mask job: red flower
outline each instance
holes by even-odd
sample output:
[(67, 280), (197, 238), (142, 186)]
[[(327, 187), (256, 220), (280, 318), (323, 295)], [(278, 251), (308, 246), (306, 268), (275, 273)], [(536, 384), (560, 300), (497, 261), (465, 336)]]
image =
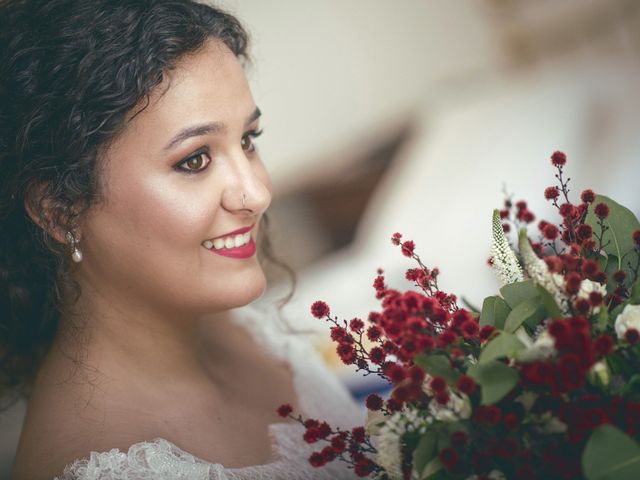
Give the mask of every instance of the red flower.
[(592, 278), (596, 273), (600, 271), (600, 269), (596, 261), (589, 259), (587, 259), (583, 261), (581, 268), (582, 273), (586, 276), (590, 278)]
[(488, 340), (495, 331), (494, 327), (490, 325), (486, 325), (480, 330), (479, 335), (481, 341), (485, 341)]
[(441, 405), (447, 405), (450, 399), (450, 396), (448, 392), (444, 391), (436, 394), (435, 397), (436, 402), (440, 404)]
[(403, 367), (395, 363), (390, 363), (387, 369), (387, 375), (391, 381), (395, 384), (399, 383), (407, 377), (403, 368)]
[(636, 246), (640, 247), (640, 230), (637, 230), (633, 232), (632, 237), (633, 240), (636, 245)]
[(576, 232), (577, 234), (579, 239), (583, 240), (587, 240), (588, 239), (592, 236), (593, 232), (592, 228), (590, 225), (586, 224), (581, 224), (577, 227)]
[(640, 342), (640, 333), (637, 329), (631, 328), (630, 328), (626, 330), (624, 337), (627, 343), (634, 345), (635, 344)]
[(354, 427), (351, 432), (353, 440), (358, 443), (364, 443), (365, 441), (365, 432), (364, 427), (360, 426), (361, 427)]
[(284, 404), (279, 407), (278, 406), (277, 412), (279, 416), (286, 418), (293, 410), (292, 406), (289, 404)]
[(560, 151), (556, 151), (552, 154), (551, 159), (551, 164), (557, 167), (563, 167), (566, 163), (567, 159), (566, 154)]
[(558, 228), (555, 225), (551, 224), (547, 224), (544, 229), (543, 233), (546, 239), (550, 240), (554, 240), (558, 237), (559, 232)]
[(544, 194), (545, 199), (549, 200), (553, 200), (559, 197), (560, 193), (559, 188), (555, 186), (550, 186), (545, 189)]
[(596, 291), (592, 291), (589, 295), (589, 301), (593, 307), (596, 307), (602, 304), (603, 298), (602, 294), (601, 293)]
[(314, 467), (318, 468), (323, 466), (326, 462), (324, 456), (319, 452), (313, 452), (309, 458), (309, 463)]
[(383, 404), (383, 400), (379, 395), (375, 394), (369, 394), (366, 398), (365, 403), (367, 408), (370, 410), (376, 411), (381, 409)]
[(412, 256), (415, 246), (414, 242), (410, 240), (409, 240), (402, 243), (402, 245), (401, 250), (404, 256), (410, 257)]
[(441, 463), (448, 469), (450, 469), (456, 465), (459, 461), (459, 455), (454, 449), (449, 447), (443, 449), (439, 452), (438, 457)]
[(594, 207), (594, 212), (599, 219), (604, 219), (608, 217), (610, 210), (608, 206), (604, 203), (599, 203)]
[(443, 377), (438, 376), (434, 376), (430, 383), (430, 385), (431, 389), (436, 393), (444, 392), (446, 390), (447, 386), (446, 382)]
[(315, 427), (311, 427), (313, 428), (308, 428), (305, 432), (303, 436), (304, 441), (307, 443), (311, 444), (317, 442), (320, 438), (319, 433), (319, 429)]
[(354, 348), (351, 344), (347, 343), (341, 343), (337, 346), (336, 351), (343, 362), (348, 365), (353, 363), (356, 359), (356, 356)]
[(478, 323), (473, 320), (466, 320), (460, 329), (465, 339), (470, 340), (477, 336), (479, 329)]
[(574, 295), (578, 293), (579, 289), (580, 289), (581, 279), (580, 275), (576, 272), (569, 272), (565, 278), (566, 283), (565, 288), (566, 293), (570, 295)]
[(357, 476), (361, 477), (365, 477), (372, 473), (374, 469), (374, 463), (370, 460), (365, 458), (358, 461), (354, 467), (354, 472)]
[(360, 333), (364, 327), (364, 323), (361, 319), (355, 318), (350, 321), (349, 326), (352, 331), (356, 333)]
[(627, 275), (625, 271), (621, 270), (617, 270), (619, 271), (614, 272), (613, 277), (614, 281), (620, 284), (624, 282), (626, 278)]
[(562, 203), (564, 204), (560, 205), (559, 210), (560, 215), (564, 218), (572, 218), (575, 214), (575, 208), (572, 204), (568, 203)]
[(415, 364), (410, 367), (409, 366), (408, 375), (410, 379), (411, 377), (412, 382), (421, 384), (423, 381), (426, 375), (424, 369), (420, 366)]
[(600, 336), (596, 339), (594, 343), (594, 347), (597, 353), (601, 356), (605, 356), (612, 352), (614, 346), (614, 342), (611, 336), (605, 334)]
[(476, 384), (475, 380), (471, 377), (467, 375), (462, 375), (457, 379), (456, 383), (456, 387), (459, 391), (468, 395), (472, 394), (476, 388)]
[(584, 203), (588, 204), (592, 203), (595, 199), (595, 194), (592, 189), (587, 189), (583, 191), (581, 195), (581, 199)]
[(374, 341), (378, 340), (381, 336), (382, 334), (382, 330), (376, 325), (371, 325), (367, 330), (367, 336), (369, 340)]
[(329, 306), (323, 301), (317, 301), (312, 304), (311, 308), (311, 312), (313, 316), (317, 318), (321, 318), (328, 314), (329, 312)]
[(590, 302), (587, 300), (582, 298), (578, 298), (574, 303), (574, 306), (579, 313), (584, 314), (585, 314), (590, 310), (591, 306)]
[(399, 245), (400, 243), (400, 239), (402, 238), (402, 234), (397, 232), (392, 235), (391, 242), (395, 245)]
[(374, 347), (370, 350), (369, 355), (371, 362), (375, 364), (380, 365), (384, 362), (386, 358), (386, 354), (382, 348), (378, 347)]

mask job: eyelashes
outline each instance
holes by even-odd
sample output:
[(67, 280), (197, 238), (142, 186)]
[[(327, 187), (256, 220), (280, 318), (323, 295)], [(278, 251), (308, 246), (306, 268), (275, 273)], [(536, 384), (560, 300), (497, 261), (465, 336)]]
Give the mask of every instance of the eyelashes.
[[(197, 151), (178, 163), (173, 168), (178, 171), (188, 174), (196, 174), (202, 172), (208, 167), (212, 160), (210, 155), (209, 148), (205, 147)], [(263, 133), (263, 129), (258, 130), (253, 130), (248, 132), (242, 137), (241, 144), (244, 151), (250, 154), (256, 151), (256, 147), (253, 140), (258, 137)]]

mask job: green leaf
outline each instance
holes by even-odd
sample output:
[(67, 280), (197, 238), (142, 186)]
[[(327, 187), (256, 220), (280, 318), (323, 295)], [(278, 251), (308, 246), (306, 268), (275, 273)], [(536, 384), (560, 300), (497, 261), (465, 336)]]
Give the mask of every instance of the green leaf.
[(535, 327), (540, 321), (546, 317), (546, 312), (541, 302), (540, 297), (534, 297), (525, 300), (517, 305), (510, 313), (505, 323), (504, 329), (506, 332), (513, 333), (525, 322), (531, 327)]
[(542, 286), (538, 285), (536, 287), (538, 291), (542, 305), (543, 305), (547, 313), (549, 318), (554, 319), (560, 318), (563, 316), (561, 311), (552, 294)]
[(588, 480), (637, 480), (640, 469), (640, 445), (619, 429), (611, 425), (605, 424), (596, 429), (590, 437), (583, 452), (582, 461), (583, 470)]
[(640, 279), (639, 279), (632, 285), (630, 295), (630, 304), (635, 305), (636, 305), (640, 304)]
[(492, 296), (486, 298), (483, 303), (482, 312), (480, 316), (480, 328), (486, 325), (490, 325), (499, 330), (502, 330), (507, 317), (511, 310), (505, 301), (500, 296)]
[(519, 379), (519, 375), (518, 371), (498, 361), (492, 361), (485, 364), (477, 364), (470, 367), (467, 373), (481, 386), (481, 403), (484, 405), (496, 403), (512, 390), (517, 384)]
[(609, 228), (604, 234), (603, 241), (605, 243), (609, 242), (604, 248), (607, 254), (616, 256), (618, 260), (618, 270), (622, 267), (620, 260), (627, 252), (631, 251), (634, 247), (632, 236), (634, 231), (640, 229), (640, 222), (630, 210), (611, 199), (603, 195), (597, 195), (586, 217), (585, 222), (591, 226), (595, 234), (599, 234), (600, 230), (598, 217), (594, 213), (595, 206), (599, 203), (604, 203), (609, 206), (610, 214), (604, 221)]
[(540, 296), (532, 280), (525, 280), (525, 281), (508, 284), (503, 286), (500, 290), (502, 296), (510, 308), (513, 309), (519, 304), (528, 299), (538, 296)]
[(501, 357), (513, 357), (516, 352), (526, 347), (513, 333), (501, 332), (501, 333), (489, 341), (482, 350), (479, 359), (479, 364), (484, 364)]
[(432, 355), (418, 354), (413, 362), (424, 368), (427, 373), (432, 376), (438, 376), (442, 377), (450, 384), (454, 384), (461, 375), (461, 373), (454, 369), (446, 356), (437, 354)]
[(599, 332), (603, 332), (606, 330), (609, 320), (608, 310), (606, 305), (601, 305), (601, 306), (594, 323), (595, 330)]
[(413, 453), (413, 464), (414, 468), (418, 474), (419, 478), (421, 478), (427, 465), (436, 455), (436, 441), (437, 437), (434, 431), (427, 431), (420, 439), (416, 448)]

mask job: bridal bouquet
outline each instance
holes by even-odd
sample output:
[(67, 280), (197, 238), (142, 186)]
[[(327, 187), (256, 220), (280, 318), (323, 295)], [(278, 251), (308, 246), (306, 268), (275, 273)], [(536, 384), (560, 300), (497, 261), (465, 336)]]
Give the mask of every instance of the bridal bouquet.
[[(481, 311), (459, 305), (457, 297), (438, 289), (439, 269), (425, 266), (415, 251), (415, 243), (396, 232), (390, 240), (418, 264), (405, 274), (417, 289), (403, 292), (388, 287), (380, 269), (373, 285), (382, 305), (381, 311), (368, 313), (367, 324), (358, 317), (340, 324), (324, 301), (316, 301), (310, 309), (313, 316), (331, 322), (331, 337), (344, 364), (354, 364), (358, 370), (385, 378), (393, 387), (387, 400), (374, 393), (366, 397), (367, 425), (349, 430), (333, 429), (326, 421), (293, 416), (290, 405), (281, 405), (277, 412), (305, 424), (305, 442), (320, 444), (309, 460), (316, 468), (334, 460), (348, 462), (358, 476), (380, 479), (640, 479), (640, 223), (630, 210), (588, 189), (582, 192), (579, 203), (571, 201), (564, 171), (567, 159), (561, 151), (551, 157), (558, 185), (546, 188), (543, 196), (557, 208), (560, 222), (541, 221), (534, 228), (535, 216), (524, 201), (506, 200), (504, 208), (493, 212), (491, 264), (503, 285), (498, 294), (484, 299)], [(374, 346), (368, 349), (363, 343), (363, 334)]]

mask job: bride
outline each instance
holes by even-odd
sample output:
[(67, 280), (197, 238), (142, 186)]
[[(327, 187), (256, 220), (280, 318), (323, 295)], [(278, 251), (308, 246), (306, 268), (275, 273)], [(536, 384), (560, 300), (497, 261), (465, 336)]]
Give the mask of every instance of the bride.
[(266, 212), (272, 197), (270, 178), (253, 141), (260, 135), (260, 111), (251, 94), (243, 69), (247, 55), (247, 35), (235, 18), (215, 8), (187, 0), (0, 0), (0, 163), (3, 179), (0, 189), (0, 392), (20, 391), (29, 401), (12, 473), (13, 479), (286, 479), (356, 478), (352, 470), (337, 462), (317, 470), (306, 461), (315, 446), (302, 442), (303, 425), (277, 416), (277, 406), (287, 402), (307, 418), (323, 418), (344, 429), (362, 424), (359, 408), (314, 352), (308, 339), (284, 329), (273, 310), (248, 305), (263, 295), (267, 283), (259, 256), (266, 238)]

